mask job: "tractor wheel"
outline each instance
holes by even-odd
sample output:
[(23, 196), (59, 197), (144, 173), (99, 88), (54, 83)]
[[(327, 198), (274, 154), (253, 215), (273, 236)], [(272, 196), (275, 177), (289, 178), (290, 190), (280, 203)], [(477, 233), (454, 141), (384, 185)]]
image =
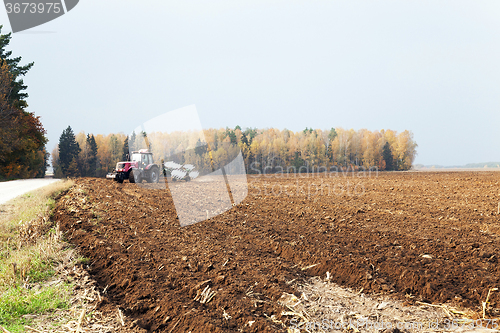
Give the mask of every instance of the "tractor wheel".
[(118, 178), (118, 175), (115, 179), (116, 182), (119, 183), (123, 183), (123, 179), (120, 175)]
[(152, 167), (149, 173), (149, 176), (147, 180), (150, 183), (158, 183), (159, 177), (159, 172), (157, 167)]
[(129, 174), (129, 179), (130, 183), (140, 183), (142, 182), (141, 175), (139, 170), (131, 170)]

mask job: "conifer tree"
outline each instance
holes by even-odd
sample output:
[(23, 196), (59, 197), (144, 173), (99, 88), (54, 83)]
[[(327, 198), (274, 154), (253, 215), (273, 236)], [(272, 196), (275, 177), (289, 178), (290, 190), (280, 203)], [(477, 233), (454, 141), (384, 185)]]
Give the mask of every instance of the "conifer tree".
[(88, 167), (88, 172), (87, 176), (94, 177), (96, 176), (97, 163), (98, 161), (97, 154), (98, 148), (93, 134), (91, 135), (88, 134), (87, 137), (86, 141), (89, 148)]
[(382, 156), (386, 166), (385, 170), (390, 171), (394, 170), (394, 164), (392, 152), (389, 142), (386, 142), (383, 148)]
[(127, 136), (124, 141), (123, 147), (122, 160), (122, 161), (126, 161), (128, 156), (129, 156), (129, 141), (128, 136)]
[[(12, 51), (6, 51), (6, 48), (10, 42), (11, 38), (11, 33), (0, 35), (0, 65), (6, 64), (10, 68), (10, 72), (12, 76), (11, 89), (8, 98), (11, 105), (23, 109), (27, 107), (27, 104), (25, 100), (29, 95), (24, 91), (27, 87), (24, 83), (22, 78), (31, 68), (35, 64), (32, 62), (20, 67), (21, 56), (12, 58)], [(3, 27), (3, 25), (0, 25), (0, 32)]]
[(80, 147), (76, 141), (74, 133), (71, 127), (69, 125), (62, 133), (59, 140), (59, 165), (64, 176), (69, 176), (68, 172), (71, 164), (72, 168), (71, 173), (72, 176), (75, 176), (74, 166), (76, 166), (78, 155), (80, 152)]

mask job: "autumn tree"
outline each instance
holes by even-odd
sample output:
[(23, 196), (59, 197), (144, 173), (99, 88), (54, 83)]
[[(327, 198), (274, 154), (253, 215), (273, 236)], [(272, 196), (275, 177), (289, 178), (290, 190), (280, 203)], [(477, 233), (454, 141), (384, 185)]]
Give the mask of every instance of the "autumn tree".
[(111, 153), (112, 165), (114, 165), (119, 161), (121, 160), (123, 151), (123, 147), (120, 143), (119, 139), (116, 135), (112, 134), (110, 138), (110, 149)]
[(396, 148), (397, 164), (398, 170), (409, 170), (413, 163), (416, 156), (416, 147), (418, 146), (413, 139), (413, 134), (407, 130), (398, 134), (396, 138)]
[[(238, 128), (232, 129), (205, 129), (202, 133), (193, 131), (164, 133), (160, 132), (132, 134), (129, 138), (123, 134), (93, 135), (78, 133), (76, 140), (82, 150), (79, 156), (80, 160), (74, 165), (96, 165), (95, 175), (101, 177), (115, 168), (117, 161), (124, 160), (133, 140), (134, 150), (146, 148), (146, 137), (149, 143), (149, 147), (157, 163), (161, 161), (172, 161), (183, 164), (189, 163), (195, 165), (198, 172), (207, 173), (228, 165), (241, 151), (248, 173), (261, 173), (347, 171), (353, 172), (375, 168), (382, 170), (408, 170), (414, 161), (417, 146), (410, 131), (399, 133), (389, 130), (376, 131), (333, 128), (329, 130), (308, 129), (298, 132), (274, 129), (248, 129), (244, 131)], [(83, 176), (92, 176), (93, 172), (87, 167), (79, 172)], [(58, 150), (53, 152), (53, 159), (63, 164)]]
[(45, 146), (47, 141), (44, 129), (39, 118), (32, 113), (25, 110), (27, 104), (25, 100), (28, 96), (25, 91), (27, 87), (21, 79), (33, 65), (33, 63), (21, 66), (21, 57), (12, 58), (12, 51), (5, 51), (11, 39), (11, 33), (0, 36), (0, 179), (42, 177), (44, 176), (48, 155)]

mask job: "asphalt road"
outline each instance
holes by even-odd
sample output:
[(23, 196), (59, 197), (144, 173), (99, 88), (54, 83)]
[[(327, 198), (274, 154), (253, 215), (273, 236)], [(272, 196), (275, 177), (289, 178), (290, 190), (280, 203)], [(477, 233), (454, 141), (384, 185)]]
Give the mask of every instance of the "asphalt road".
[(17, 180), (5, 182), (0, 182), (0, 204), (5, 203), (10, 200), (25, 193), (32, 191), (36, 189), (50, 184), (61, 180), (57, 179), (47, 178), (40, 178), (38, 179), (31, 179)]

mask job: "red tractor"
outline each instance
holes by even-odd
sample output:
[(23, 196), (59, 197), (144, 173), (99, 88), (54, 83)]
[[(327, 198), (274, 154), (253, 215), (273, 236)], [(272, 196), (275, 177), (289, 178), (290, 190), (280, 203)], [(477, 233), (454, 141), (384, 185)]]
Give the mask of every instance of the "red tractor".
[(144, 179), (150, 183), (157, 183), (159, 180), (160, 171), (158, 165), (154, 164), (152, 153), (145, 149), (142, 149), (131, 153), (129, 160), (130, 161), (118, 162), (114, 171), (106, 176), (108, 178), (113, 179), (119, 183), (123, 183), (126, 178), (132, 183), (141, 183)]

